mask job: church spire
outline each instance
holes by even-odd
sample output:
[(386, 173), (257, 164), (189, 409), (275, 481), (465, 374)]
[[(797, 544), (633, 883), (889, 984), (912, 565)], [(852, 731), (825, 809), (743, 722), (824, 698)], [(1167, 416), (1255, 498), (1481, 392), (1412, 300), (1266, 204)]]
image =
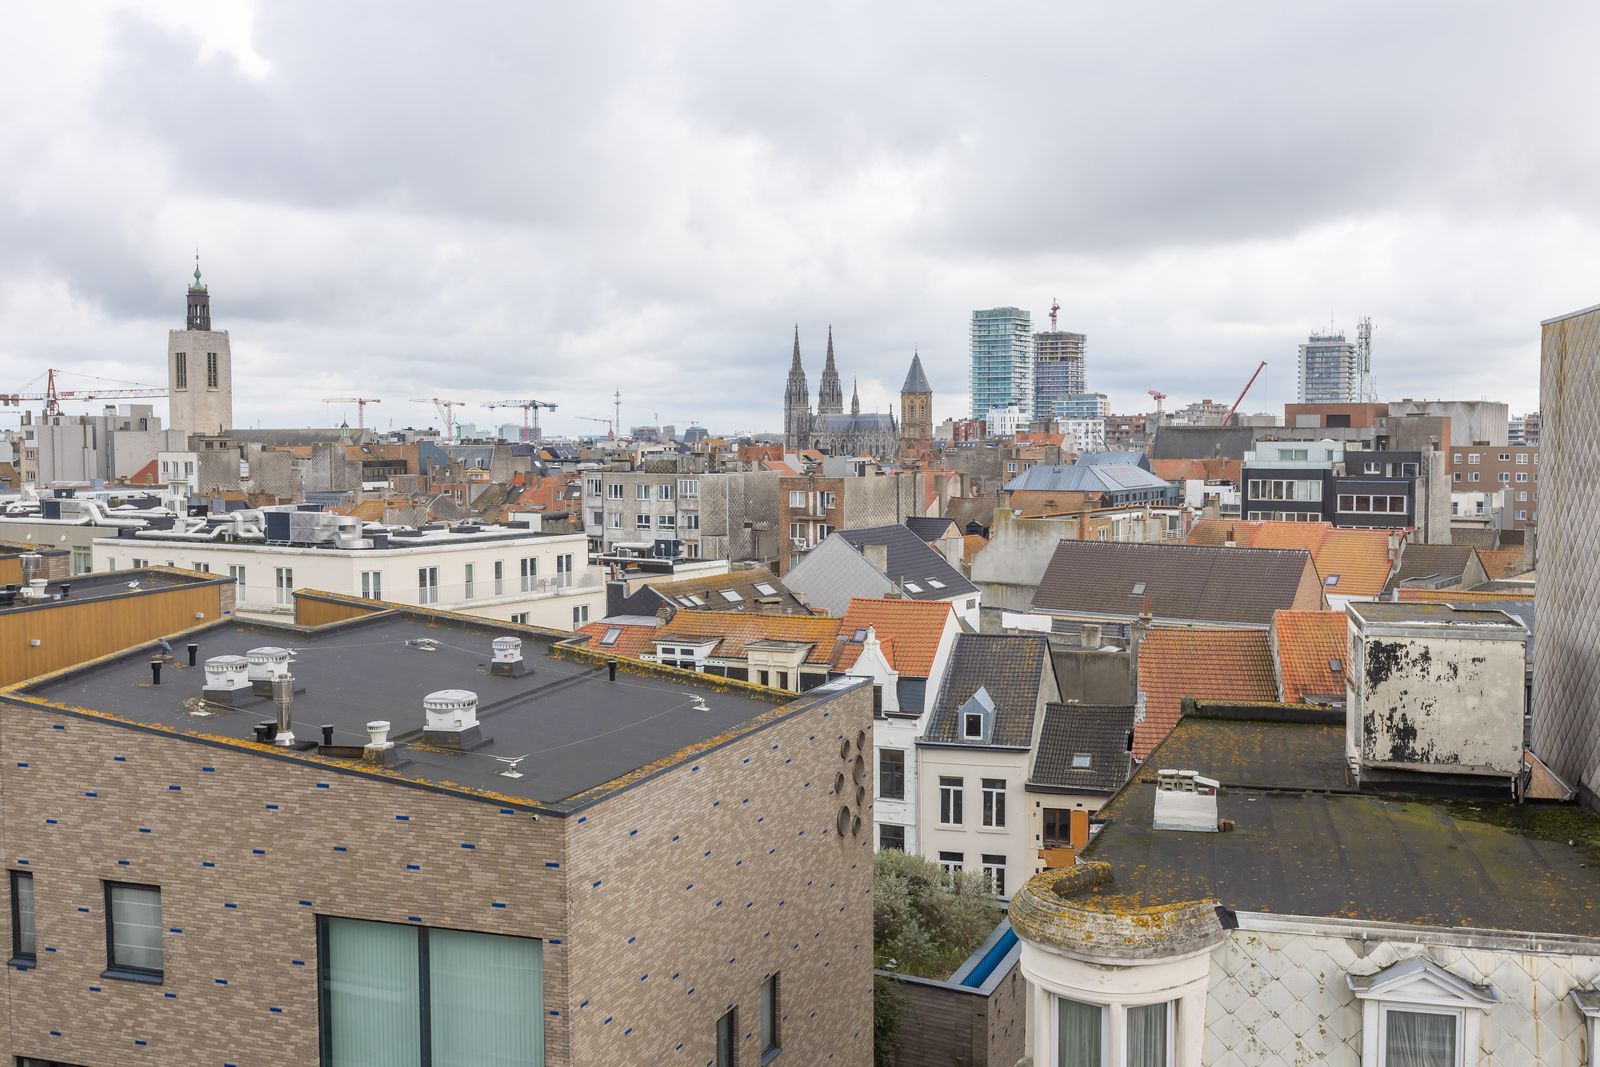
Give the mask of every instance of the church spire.
[(851, 414), (857, 417), (860, 413), (860, 405), (858, 383), (858, 379), (853, 379), (853, 390), (851, 408)]
[(811, 415), (808, 386), (801, 359), (798, 335), (798, 327), (796, 324), (791, 363), (784, 398), (785, 446), (791, 450), (804, 449), (810, 435)]
[(192, 331), (210, 331), (211, 327), (208, 290), (202, 279), (199, 263), (199, 254), (196, 248), (193, 279), (186, 292), (186, 329)]
[(843, 401), (842, 386), (835, 361), (832, 331), (831, 324), (828, 331), (828, 340), (825, 364), (820, 383), (817, 414), (843, 414)]

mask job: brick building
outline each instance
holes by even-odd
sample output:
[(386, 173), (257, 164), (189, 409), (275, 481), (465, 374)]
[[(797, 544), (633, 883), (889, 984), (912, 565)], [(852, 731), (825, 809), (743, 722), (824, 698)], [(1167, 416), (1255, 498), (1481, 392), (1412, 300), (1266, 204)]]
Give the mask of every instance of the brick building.
[[(50, 1063), (277, 1064), (345, 1063), (428, 1064), (759, 1063), (778, 1048), (797, 1064), (871, 1062), (871, 695), (866, 683), (832, 685), (793, 699), (769, 689), (636, 664), (611, 675), (605, 658), (544, 631), (324, 594), (302, 594), (295, 627), (226, 621), (195, 632), (206, 669), (172, 668), (154, 685), (144, 647), (38, 679), (4, 695), (11, 707), (1, 724), (10, 906), (0, 909), (13, 948), (2, 1031), (7, 1052)], [(286, 713), (255, 688), (288, 670)], [(300, 743), (279, 746), (281, 712)]]
[(1451, 446), (1449, 454), (1452, 492), (1477, 492), (1492, 493), (1502, 489), (1508, 491), (1505, 506), (1509, 528), (1524, 528), (1534, 523), (1538, 516), (1539, 445), (1502, 445)]
[(783, 477), (779, 483), (778, 508), (780, 547), (778, 574), (783, 575), (835, 531), (887, 525), (925, 514), (923, 489), (915, 472), (884, 473), (876, 470), (872, 473), (835, 477), (808, 474)]

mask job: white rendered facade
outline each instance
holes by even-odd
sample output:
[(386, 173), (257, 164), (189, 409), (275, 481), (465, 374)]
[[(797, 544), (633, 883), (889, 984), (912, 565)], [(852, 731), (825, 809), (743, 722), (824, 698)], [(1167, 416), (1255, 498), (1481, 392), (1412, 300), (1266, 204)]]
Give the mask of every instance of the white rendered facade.
[(170, 566), (236, 576), (237, 611), (242, 615), (267, 616), (292, 614), (295, 589), (313, 589), (406, 604), (413, 604), (567, 631), (604, 615), (605, 591), (601, 570), (588, 564), (583, 534), (494, 533), (491, 526), (488, 537), (440, 531), (409, 539), (391, 538), (390, 547), (352, 549), (154, 537), (100, 537), (92, 545), (95, 572), (141, 565)]

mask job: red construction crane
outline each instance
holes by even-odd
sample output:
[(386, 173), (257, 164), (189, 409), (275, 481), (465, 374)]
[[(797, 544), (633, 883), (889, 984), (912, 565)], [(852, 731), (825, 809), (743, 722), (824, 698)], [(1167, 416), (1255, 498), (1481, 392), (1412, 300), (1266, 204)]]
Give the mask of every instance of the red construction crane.
[(453, 400), (445, 400), (435, 397), (430, 398), (416, 398), (411, 401), (417, 403), (434, 405), (441, 419), (445, 424), (445, 439), (447, 443), (455, 443), (456, 431), (453, 409), (459, 406), (464, 406), (465, 402)]
[(1250, 389), (1262, 370), (1267, 365), (1266, 361), (1261, 361), (1230, 409), (1222, 424), (1224, 427), (1228, 426), (1243, 399)]
[(483, 403), (484, 408), (493, 409), (507, 407), (520, 407), (523, 412), (523, 430), (522, 439), (524, 443), (542, 444), (542, 434), (539, 422), (539, 408), (555, 411), (558, 405), (537, 400), (502, 400)]
[(358, 429), (364, 429), (364, 409), (367, 404), (375, 404), (383, 402), (378, 398), (354, 397), (335, 397), (333, 398), (323, 398), (323, 403), (355, 403), (358, 408)]
[[(61, 401), (83, 401), (109, 399), (142, 398), (164, 398), (169, 396), (169, 390), (163, 387), (139, 385), (135, 383), (122, 383), (137, 387), (102, 389), (97, 388), (60, 390), (57, 386), (57, 374), (66, 373), (59, 369), (51, 368), (46, 371), (46, 388), (44, 392), (0, 394), (0, 404), (15, 406), (27, 401), (45, 401), (44, 415), (48, 416), (61, 415), (60, 405)], [(90, 375), (80, 375), (84, 377), (95, 377)]]
[(1151, 389), (1147, 391), (1150, 396), (1156, 400), (1158, 420), (1163, 412), (1163, 401), (1167, 398), (1167, 394), (1158, 390)]

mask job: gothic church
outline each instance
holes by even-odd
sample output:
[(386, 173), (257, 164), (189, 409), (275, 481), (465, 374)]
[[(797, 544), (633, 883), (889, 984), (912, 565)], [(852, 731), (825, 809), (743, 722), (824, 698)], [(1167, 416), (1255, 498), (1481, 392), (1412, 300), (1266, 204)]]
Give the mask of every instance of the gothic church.
[(842, 387), (835, 361), (832, 333), (829, 327), (826, 357), (815, 414), (811, 409), (807, 381), (801, 359), (797, 326), (784, 401), (784, 444), (786, 451), (815, 450), (836, 456), (871, 456), (892, 459), (904, 443), (931, 438), (932, 394), (918, 356), (914, 356), (901, 397), (902, 410), (916, 426), (898, 426), (892, 413), (861, 413), (858, 390), (853, 391), (850, 413), (844, 413)]

